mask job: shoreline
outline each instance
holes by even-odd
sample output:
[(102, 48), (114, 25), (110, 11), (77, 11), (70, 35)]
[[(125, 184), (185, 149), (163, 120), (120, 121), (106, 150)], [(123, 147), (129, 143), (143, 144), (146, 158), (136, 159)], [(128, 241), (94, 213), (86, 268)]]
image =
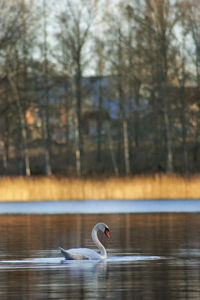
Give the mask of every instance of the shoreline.
[(167, 199), (165, 200), (105, 200), (97, 201), (99, 200), (73, 201), (57, 201), (19, 202), (0, 202), (0, 215), (7, 214), (15, 214), (19, 215), (32, 214), (41, 214), (39, 215), (48, 214), (55, 214), (53, 215), (62, 214), (128, 214), (132, 213), (137, 214), (160, 213), (200, 213), (200, 199), (196, 200), (190, 199), (177, 199), (173, 200)]

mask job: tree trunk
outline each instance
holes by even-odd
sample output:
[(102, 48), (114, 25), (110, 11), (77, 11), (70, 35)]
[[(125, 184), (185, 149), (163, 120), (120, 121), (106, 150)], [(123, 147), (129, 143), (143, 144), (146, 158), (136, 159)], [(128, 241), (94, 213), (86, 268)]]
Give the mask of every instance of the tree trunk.
[(76, 136), (77, 140), (76, 145), (76, 150), (78, 154), (78, 156), (76, 155), (77, 159), (78, 157), (78, 161), (77, 163), (79, 166), (79, 170), (77, 170), (77, 175), (80, 176), (82, 175), (83, 171), (83, 147), (82, 122), (82, 76), (80, 62), (78, 62), (78, 65), (77, 72), (75, 80), (76, 80), (75, 84), (76, 84), (75, 88), (76, 96), (76, 132), (77, 130)]
[(98, 170), (102, 169), (101, 168), (102, 158), (102, 104), (103, 100), (102, 93), (102, 77), (100, 77), (99, 80), (99, 89), (98, 106), (98, 112), (97, 129), (97, 158)]
[(120, 129), (119, 127), (120, 133), (120, 142), (119, 140), (120, 158), (122, 153), (123, 160), (124, 162), (125, 173), (127, 176), (130, 172), (130, 167), (129, 148), (129, 142), (128, 129), (127, 122), (125, 118), (125, 114), (124, 107), (125, 103), (124, 102), (124, 95), (122, 87), (122, 79), (120, 74), (118, 77), (118, 83), (119, 103), (119, 111)]
[(115, 175), (118, 177), (119, 175), (119, 171), (116, 160), (115, 155), (115, 153), (113, 147), (113, 143), (110, 130), (109, 126), (108, 124), (107, 132), (109, 147), (110, 153), (111, 155), (111, 159)]
[(43, 135), (43, 140), (45, 167), (45, 174), (49, 176), (52, 175), (51, 160), (51, 138), (49, 126), (49, 91), (48, 80), (49, 76), (48, 72), (48, 68), (47, 47), (47, 25), (46, 4), (46, 0), (43, 0), (43, 9), (44, 25), (43, 32), (44, 36), (43, 47), (44, 51), (43, 56), (44, 61), (43, 64), (44, 85), (45, 99), (45, 105), (44, 110), (42, 114), (43, 120), (42, 125), (43, 123), (43, 129), (42, 127)]
[(48, 137), (48, 130), (49, 132), (48, 125), (48, 119), (46, 111), (42, 111), (42, 134), (43, 146), (44, 154), (45, 170), (45, 174), (48, 176), (52, 175), (50, 155), (50, 145)]
[(7, 115), (5, 115), (4, 120), (4, 126), (2, 139), (3, 145), (3, 164), (4, 174), (7, 174), (8, 167), (9, 155), (9, 121)]
[(65, 129), (66, 145), (66, 161), (68, 165), (69, 161), (69, 156), (70, 152), (69, 150), (70, 142), (69, 135), (70, 131), (69, 126), (69, 113), (70, 105), (69, 103), (70, 99), (69, 94), (68, 83), (66, 83), (65, 90)]
[(80, 177), (82, 173), (81, 170), (81, 160), (80, 147), (80, 143), (79, 145), (80, 141), (79, 133), (79, 127), (77, 117), (77, 115), (75, 115), (75, 150), (76, 164), (76, 168), (77, 176)]
[(9, 71), (8, 72), (8, 79), (13, 92), (14, 97), (17, 105), (18, 113), (19, 118), (21, 135), (22, 141), (22, 147), (23, 155), (25, 166), (25, 172), (26, 176), (30, 176), (31, 174), (29, 156), (29, 152), (28, 147), (26, 123), (25, 113), (23, 111), (22, 105), (20, 99), (20, 98), (16, 84)]
[(45, 98), (46, 104), (44, 110), (42, 114), (43, 122), (42, 120), (43, 142), (44, 151), (45, 169), (45, 174), (48, 176), (52, 175), (51, 162), (51, 152), (50, 147), (51, 141), (49, 125), (49, 96), (47, 82), (45, 84), (45, 94), (46, 94)]
[(163, 105), (163, 115), (164, 125), (165, 143), (165, 158), (166, 172), (168, 173), (172, 173), (173, 171), (173, 154), (172, 149), (170, 123), (168, 110), (167, 97), (166, 93), (165, 82), (161, 83), (161, 97)]
[(187, 150), (186, 146), (187, 146), (186, 142), (187, 138), (187, 134), (186, 119), (185, 112), (186, 114), (186, 109), (185, 92), (185, 82), (184, 77), (180, 86), (180, 90), (181, 108), (181, 115), (180, 120), (181, 118), (182, 132), (182, 144), (183, 162), (183, 171), (184, 173), (188, 171), (188, 167)]
[(128, 135), (127, 120), (124, 119), (123, 122), (123, 130), (124, 146), (124, 151), (125, 167), (125, 171), (126, 175), (129, 175), (130, 173), (130, 167), (129, 150)]

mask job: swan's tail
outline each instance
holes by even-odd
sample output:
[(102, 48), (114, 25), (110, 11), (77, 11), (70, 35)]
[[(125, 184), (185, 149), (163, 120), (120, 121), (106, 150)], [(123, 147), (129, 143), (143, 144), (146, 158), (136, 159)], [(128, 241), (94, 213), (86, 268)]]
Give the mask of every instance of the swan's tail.
[(65, 250), (61, 247), (59, 247), (59, 249), (62, 254), (66, 260), (72, 260), (72, 258), (66, 250)]

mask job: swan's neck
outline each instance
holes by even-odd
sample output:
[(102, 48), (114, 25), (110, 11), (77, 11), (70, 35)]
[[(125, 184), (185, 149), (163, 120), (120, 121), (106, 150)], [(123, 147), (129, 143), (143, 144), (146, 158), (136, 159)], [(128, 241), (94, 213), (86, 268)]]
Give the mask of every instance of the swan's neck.
[(103, 257), (101, 258), (105, 258), (107, 257), (107, 253), (105, 248), (100, 241), (99, 242), (98, 236), (97, 234), (98, 230), (95, 226), (92, 231), (92, 239), (96, 246), (99, 248), (101, 256)]

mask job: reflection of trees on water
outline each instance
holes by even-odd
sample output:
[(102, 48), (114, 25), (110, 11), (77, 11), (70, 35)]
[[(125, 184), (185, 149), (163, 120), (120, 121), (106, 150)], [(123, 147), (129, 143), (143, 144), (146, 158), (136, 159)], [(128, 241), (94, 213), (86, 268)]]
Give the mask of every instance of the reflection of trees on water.
[[(37, 295), (37, 299), (105, 299), (109, 298), (118, 300), (141, 299), (199, 299), (200, 288), (199, 287), (199, 261), (175, 260), (164, 260), (159, 262), (153, 261), (128, 264), (104, 264), (104, 262), (87, 262), (75, 264), (68, 263), (63, 267), (55, 269), (22, 269), (10, 270), (6, 272), (6, 270), (0, 270), (0, 289), (1, 299), (32, 299)], [(1, 296), (6, 295), (4, 298)]]
[(67, 249), (69, 248), (80, 247), (96, 248), (91, 239), (91, 230), (96, 222), (103, 221), (109, 225), (111, 232), (111, 240), (107, 241), (103, 235), (99, 232), (99, 237), (108, 249), (108, 253), (132, 253), (148, 255), (173, 255), (180, 254), (180, 249), (183, 248), (185, 252), (184, 256), (190, 256), (191, 248), (199, 249), (199, 239), (197, 236), (197, 229), (200, 225), (198, 214), (122, 214), (120, 215), (44, 215), (26, 215), (22, 216), (18, 215), (6, 216), (2, 215), (0, 219), (0, 239), (1, 237), (0, 249), (1, 253), (9, 254), (15, 252), (21, 256), (30, 257), (29, 251), (46, 250), (55, 250), (60, 246)]
[(0, 216), (0, 251), (2, 259), (20, 259), (44, 255), (48, 257), (60, 255), (56, 248), (61, 245), (65, 248), (82, 247), (95, 248), (91, 239), (91, 230), (94, 224), (99, 221), (103, 221), (108, 224), (111, 230), (111, 240), (107, 241), (103, 235), (99, 235), (108, 250), (108, 255), (112, 256), (119, 255), (155, 255), (168, 257), (166, 259), (158, 260), (135, 261), (123, 263), (107, 262), (80, 262), (61, 264), (57, 268), (29, 269), (23, 269), (3, 270), (0, 263), (0, 299), (28, 299), (37, 295), (37, 299), (104, 299), (108, 298), (115, 299), (184, 299), (199, 299), (200, 291), (199, 259), (200, 237), (199, 233), (200, 223), (199, 214), (123, 214), (119, 215), (54, 215)]

